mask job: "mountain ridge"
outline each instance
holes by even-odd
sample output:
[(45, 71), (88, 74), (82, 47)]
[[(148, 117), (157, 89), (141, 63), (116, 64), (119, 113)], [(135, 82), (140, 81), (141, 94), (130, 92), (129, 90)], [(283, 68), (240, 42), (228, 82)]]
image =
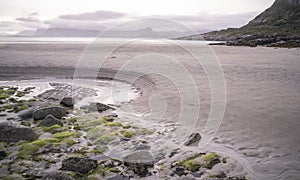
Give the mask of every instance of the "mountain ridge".
[(239, 28), (230, 28), (218, 31), (214, 31), (202, 34), (192, 35), (183, 37), (177, 39), (192, 40), (204, 40), (202, 39), (213, 41), (227, 41), (226, 45), (245, 45), (254, 46), (258, 45), (275, 46), (283, 46), (300, 47), (300, 0), (275, 0), (272, 6), (268, 8), (257, 16), (247, 24)]

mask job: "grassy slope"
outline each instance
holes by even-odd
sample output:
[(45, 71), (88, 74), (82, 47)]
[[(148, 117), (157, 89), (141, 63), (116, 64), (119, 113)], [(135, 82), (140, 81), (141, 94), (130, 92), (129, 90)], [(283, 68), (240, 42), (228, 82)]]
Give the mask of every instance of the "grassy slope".
[(217, 36), (233, 37), (237, 37), (245, 35), (272, 35), (276, 34), (285, 35), (300, 35), (300, 4), (290, 4), (279, 0), (274, 3), (271, 7), (262, 13), (253, 20), (246, 25), (240, 28), (231, 28), (224, 30), (219, 31), (215, 31), (204, 34), (204, 35)]

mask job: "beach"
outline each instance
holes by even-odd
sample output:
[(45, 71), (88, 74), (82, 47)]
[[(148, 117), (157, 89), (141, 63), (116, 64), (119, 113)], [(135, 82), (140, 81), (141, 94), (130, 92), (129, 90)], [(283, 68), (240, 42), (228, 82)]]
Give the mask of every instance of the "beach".
[[(299, 112), (300, 96), (300, 64), (299, 60), (300, 50), (296, 49), (257, 47), (253, 48), (249, 47), (208, 46), (208, 47), (215, 54), (223, 70), (226, 83), (226, 110), (221, 124), (215, 137), (205, 149), (219, 153), (235, 160), (241, 169), (236, 171), (248, 174), (249, 179), (297, 179), (300, 175), (300, 130)], [(79, 59), (83, 60), (89, 42), (73, 42), (55, 41), (51, 42), (12, 42), (8, 43), (0, 42), (0, 81), (16, 81), (53, 78), (66, 81), (71, 84), (74, 79), (74, 73), (78, 66)], [(200, 109), (197, 123), (194, 128), (194, 132), (202, 133), (211, 109), (211, 88), (204, 69), (195, 61), (188, 51), (174, 44), (166, 43), (155, 43), (147, 41), (147, 43), (134, 43), (121, 46), (116, 49), (110, 54), (97, 75), (97, 79), (106, 79), (113, 80), (115, 76), (124, 65), (130, 63), (132, 70), (121, 73), (117, 80), (121, 82), (140, 75), (134, 71), (144, 64), (132, 63), (132, 59), (148, 53), (161, 54), (171, 57), (184, 67), (196, 83), (195, 87), (199, 94), (200, 105), (191, 103), (187, 107)], [(149, 74), (142, 76), (132, 84), (140, 94), (126, 103), (120, 104), (117, 110), (120, 119), (127, 120), (149, 119), (150, 125), (154, 122), (158, 124), (170, 124), (178, 122), (181, 111), (180, 94), (175, 84), (166, 77), (155, 74)], [(154, 107), (149, 106), (149, 98), (157, 95), (164, 98), (168, 105), (163, 115), (159, 114), (150, 114)], [(88, 55), (91, 57), (101, 53), (101, 49), (116, 45), (109, 42), (106, 44), (99, 46), (100, 50)], [(165, 74), (170, 74), (174, 73), (180, 77), (170, 65), (161, 67)], [(204, 45), (196, 42), (185, 42), (185, 46), (196, 48)], [(93, 64), (87, 64), (86, 68), (93, 67)], [(131, 111), (127, 110), (129, 103)]]

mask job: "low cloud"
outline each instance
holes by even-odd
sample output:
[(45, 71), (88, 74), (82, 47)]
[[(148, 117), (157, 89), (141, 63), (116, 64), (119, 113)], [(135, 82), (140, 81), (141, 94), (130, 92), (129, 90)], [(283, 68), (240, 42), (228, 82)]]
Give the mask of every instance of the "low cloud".
[(35, 13), (31, 13), (25, 16), (26, 17), (21, 17), (15, 18), (15, 20), (25, 22), (40, 22), (39, 15), (37, 12), (33, 12)]

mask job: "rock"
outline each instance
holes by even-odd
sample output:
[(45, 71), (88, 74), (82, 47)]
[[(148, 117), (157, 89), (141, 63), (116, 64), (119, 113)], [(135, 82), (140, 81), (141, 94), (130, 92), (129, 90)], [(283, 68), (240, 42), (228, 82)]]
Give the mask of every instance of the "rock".
[(194, 177), (199, 178), (204, 174), (197, 172), (193, 172), (191, 173)]
[(42, 108), (34, 111), (32, 115), (33, 119), (36, 120), (40, 120), (44, 119), (47, 115), (52, 115), (56, 118), (60, 119), (67, 114), (67, 112), (64, 108), (60, 107), (44, 107), (46, 108)]
[[(29, 169), (27, 170), (23, 173), (24, 178), (25, 177), (28, 177), (29, 179), (29, 177), (34, 179), (39, 178), (43, 178), (41, 177), (45, 176), (45, 173), (40, 170), (33, 169)], [(34, 177), (36, 178), (33, 178)]]
[(124, 157), (124, 164), (135, 173), (141, 176), (146, 176), (148, 173), (148, 167), (153, 167), (154, 163), (154, 158), (150, 152), (148, 151), (137, 151)]
[(104, 104), (100, 103), (96, 102), (98, 103), (92, 103), (90, 104), (88, 110), (90, 111), (88, 112), (93, 112), (98, 111), (100, 113), (107, 110), (112, 109), (113, 109), (113, 108)]
[(62, 165), (62, 170), (73, 171), (78, 172), (84, 174), (85, 174), (92, 170), (93, 169), (97, 168), (97, 161), (91, 159), (83, 158), (72, 157), (65, 160), (63, 160)]
[(185, 174), (185, 169), (181, 167), (176, 167), (174, 171), (173, 172), (173, 173), (179, 175), (177, 176), (181, 176)]
[(44, 180), (73, 180), (73, 178), (68, 175), (65, 174), (60, 172), (52, 172), (48, 174), (43, 177)]
[(222, 171), (220, 172), (219, 172), (215, 175), (217, 178), (221, 178), (222, 179), (227, 177), (227, 175)]
[(68, 107), (73, 107), (74, 105), (74, 99), (71, 97), (64, 97), (60, 102), (61, 105)]
[(4, 166), (0, 168), (0, 178), (5, 177), (7, 176), (9, 172), (9, 168), (6, 166)]
[(38, 137), (37, 135), (32, 129), (28, 128), (20, 128), (12, 126), (6, 125), (0, 125), (0, 142), (17, 142), (21, 140), (26, 140), (30, 141), (34, 140)]
[(24, 179), (21, 175), (17, 174), (12, 174), (10, 175), (9, 175), (5, 177), (6, 179), (19, 180), (23, 180)]
[(0, 151), (0, 160), (2, 160), (6, 157), (7, 153), (4, 151)]
[(192, 133), (187, 139), (184, 143), (185, 146), (189, 146), (195, 143), (200, 141), (201, 137), (202, 136), (198, 133)]
[(18, 112), (17, 116), (18, 115), (21, 119), (27, 119), (32, 118), (33, 110), (34, 112), (33, 108), (28, 108), (30, 109), (26, 109), (22, 111)]
[(38, 126), (42, 126), (49, 127), (54, 125), (58, 125), (63, 126), (63, 123), (52, 115), (48, 115)]
[(121, 175), (119, 174), (117, 175), (106, 179), (109, 180), (128, 180), (131, 178), (129, 176)]

